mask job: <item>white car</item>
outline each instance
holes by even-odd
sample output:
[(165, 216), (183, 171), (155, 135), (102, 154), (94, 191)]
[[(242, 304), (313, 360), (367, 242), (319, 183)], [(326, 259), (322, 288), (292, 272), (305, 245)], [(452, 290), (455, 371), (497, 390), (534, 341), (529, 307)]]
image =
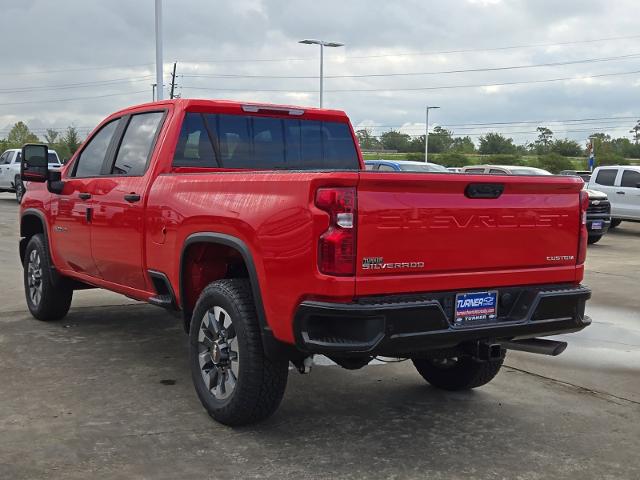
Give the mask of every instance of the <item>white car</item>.
[(618, 226), (622, 220), (635, 221), (640, 221), (640, 166), (604, 166), (602, 167), (597, 167), (592, 174), (589, 183), (588, 188), (606, 193), (611, 204), (612, 228)]
[(461, 169), (461, 173), (476, 174), (492, 174), (515, 175), (553, 175), (549, 172), (540, 168), (525, 166), (488, 165), (475, 165), (471, 166), (466, 166)]
[[(24, 186), (20, 179), (21, 149), (8, 149), (0, 155), (0, 192), (15, 192), (17, 201), (20, 203), (24, 194)], [(56, 170), (61, 168), (62, 164), (55, 150), (49, 149), (48, 154), (49, 169)]]

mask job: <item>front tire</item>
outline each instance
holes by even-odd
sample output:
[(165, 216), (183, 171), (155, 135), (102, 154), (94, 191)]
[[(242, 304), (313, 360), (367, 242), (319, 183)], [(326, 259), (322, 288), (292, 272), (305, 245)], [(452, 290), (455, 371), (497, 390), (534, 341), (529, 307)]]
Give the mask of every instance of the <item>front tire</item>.
[(21, 204), (23, 198), (26, 190), (24, 184), (19, 176), (16, 176), (14, 180), (14, 186), (16, 198), (18, 204)]
[(588, 239), (588, 244), (594, 244), (601, 240), (601, 237), (602, 239), (603, 235), (595, 235), (593, 236), (589, 236)]
[(267, 358), (263, 348), (259, 324), (249, 282), (244, 279), (225, 279), (210, 283), (202, 292), (195, 306), (190, 327), (190, 362), (193, 382), (200, 401), (212, 418), (225, 425), (236, 426), (258, 422), (272, 415), (278, 407), (284, 394), (288, 375), (288, 360), (284, 358), (276, 359)]
[(24, 286), (27, 305), (31, 313), (36, 319), (44, 321), (54, 321), (63, 318), (68, 312), (72, 301), (73, 289), (66, 284), (65, 280), (61, 279), (54, 284), (51, 274), (51, 264), (48, 247), (42, 234), (35, 234), (29, 241), (26, 248), (24, 262)]
[(613, 219), (611, 220), (610, 229), (613, 229), (617, 227), (621, 224), (622, 220), (620, 219)]
[(451, 391), (466, 390), (482, 386), (490, 382), (498, 373), (503, 363), (503, 359), (493, 361), (479, 362), (467, 356), (443, 358), (429, 358), (425, 359), (421, 358), (412, 359), (414, 365), (421, 376), (428, 382), (435, 387), (442, 389)]

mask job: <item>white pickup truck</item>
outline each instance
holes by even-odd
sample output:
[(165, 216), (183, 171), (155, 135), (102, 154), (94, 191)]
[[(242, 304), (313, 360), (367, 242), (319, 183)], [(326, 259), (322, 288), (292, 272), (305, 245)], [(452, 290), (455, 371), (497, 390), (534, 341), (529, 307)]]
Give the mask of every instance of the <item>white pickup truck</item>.
[(611, 228), (615, 228), (623, 221), (640, 221), (640, 166), (608, 166), (596, 168), (591, 176), (588, 186), (589, 189), (597, 190), (606, 193), (611, 204), (611, 218), (612, 216)]
[[(18, 203), (20, 203), (24, 194), (25, 189), (23, 184), (20, 180), (21, 149), (8, 149), (0, 155), (0, 192), (15, 192)], [(49, 169), (56, 170), (61, 168), (62, 164), (55, 150), (48, 149), (48, 157)]]

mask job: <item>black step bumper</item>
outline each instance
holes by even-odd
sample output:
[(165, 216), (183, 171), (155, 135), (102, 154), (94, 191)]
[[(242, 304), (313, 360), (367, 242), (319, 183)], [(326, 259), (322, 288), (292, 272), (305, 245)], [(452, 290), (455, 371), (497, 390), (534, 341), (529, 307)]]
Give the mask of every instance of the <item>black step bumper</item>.
[(470, 326), (458, 327), (452, 324), (455, 295), (462, 292), (442, 292), (420, 295), (401, 295), (359, 298), (355, 303), (332, 303), (317, 301), (305, 301), (298, 306), (294, 321), (294, 328), (297, 347), (305, 352), (332, 355), (361, 355), (408, 356), (412, 354), (456, 347), (465, 343), (488, 340), (531, 338), (578, 331), (589, 325), (592, 321), (584, 315), (585, 303), (591, 296), (590, 288), (580, 285), (553, 285), (549, 286), (533, 286), (493, 289), (498, 291), (498, 318), (493, 321)]

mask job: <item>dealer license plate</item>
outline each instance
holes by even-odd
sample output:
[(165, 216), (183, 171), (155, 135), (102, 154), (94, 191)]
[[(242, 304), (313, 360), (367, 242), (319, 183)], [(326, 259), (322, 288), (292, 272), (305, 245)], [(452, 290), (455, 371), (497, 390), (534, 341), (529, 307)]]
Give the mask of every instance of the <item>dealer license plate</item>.
[(603, 222), (601, 221), (593, 221), (591, 225), (592, 230), (602, 230), (603, 228)]
[(497, 303), (498, 291), (485, 291), (483, 292), (474, 292), (457, 294), (456, 297), (454, 323), (455, 326), (468, 326), (482, 323), (495, 321), (497, 318)]

